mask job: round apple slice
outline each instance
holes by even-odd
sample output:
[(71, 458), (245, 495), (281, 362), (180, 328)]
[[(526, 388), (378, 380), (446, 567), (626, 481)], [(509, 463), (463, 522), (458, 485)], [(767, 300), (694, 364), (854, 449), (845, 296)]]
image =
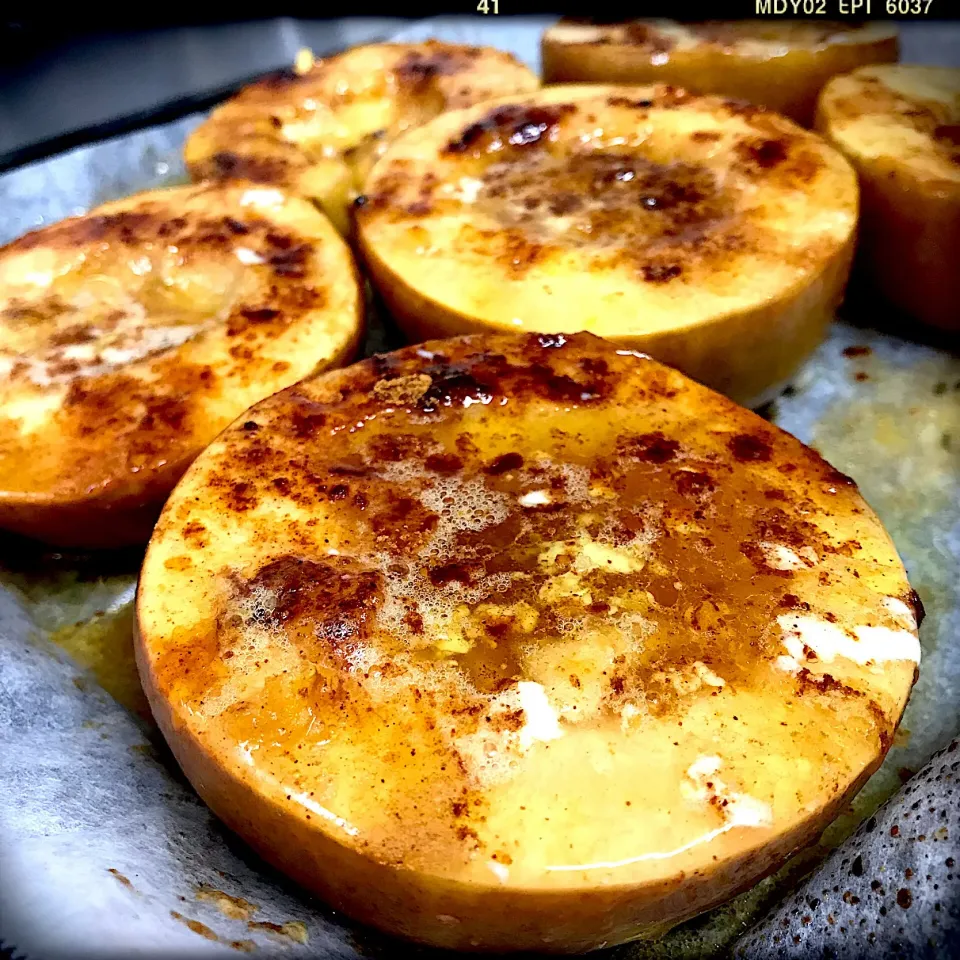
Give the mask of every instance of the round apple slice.
[(807, 126), (812, 124), (818, 92), (831, 77), (867, 64), (896, 61), (898, 54), (898, 33), (896, 24), (774, 20), (710, 21), (683, 24), (669, 20), (636, 20), (606, 24), (566, 17), (546, 31), (541, 42), (545, 82), (670, 83), (699, 92), (742, 98), (778, 111)]
[(926, 323), (955, 332), (960, 331), (960, 274), (956, 268), (960, 252), (960, 69), (903, 65), (866, 67), (831, 81), (820, 96), (816, 127), (851, 161), (860, 177), (863, 210), (858, 255), (870, 283), (900, 309)]
[(248, 405), (314, 372), (341, 363), (354, 353), (362, 332), (362, 303), (355, 266), (343, 239), (311, 204), (277, 190), (187, 186), (132, 196), (24, 236), (0, 250), (0, 527), (65, 546), (102, 547), (146, 542), (164, 499), (193, 457)]
[(902, 713), (918, 663), (917, 603), (890, 540), (852, 482), (791, 436), (667, 367), (588, 335), (481, 335), (429, 342), (302, 382), (249, 409), (195, 461), (165, 507), (146, 556), (139, 588), (137, 657), (155, 717), (188, 777), (217, 814), (273, 863), (351, 916), (412, 940), (456, 949), (577, 951), (658, 934), (755, 882), (816, 836), (880, 763)]
[(374, 281), (399, 323), (415, 338), (512, 329), (566, 333), (585, 330), (648, 353), (741, 402), (759, 403), (785, 382), (823, 336), (848, 276), (857, 212), (857, 178), (841, 154), (778, 114), (713, 97), (696, 97), (668, 87), (559, 87), (448, 113), (397, 140), (373, 171), (357, 214), (358, 241)]
[(489, 48), (428, 41), (415, 44), (376, 44), (358, 47), (314, 62), (311, 56), (292, 70), (254, 82), (217, 109), (186, 141), (185, 158), (193, 179), (241, 179), (284, 186), (318, 203), (343, 233), (349, 230), (348, 208), (377, 157), (397, 134), (453, 107), (461, 107), (495, 97), (532, 91), (539, 85), (536, 77), (510, 54)]

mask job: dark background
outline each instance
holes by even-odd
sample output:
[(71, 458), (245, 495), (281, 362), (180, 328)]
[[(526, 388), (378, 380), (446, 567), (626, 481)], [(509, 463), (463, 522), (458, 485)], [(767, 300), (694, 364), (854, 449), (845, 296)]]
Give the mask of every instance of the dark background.
[[(416, 19), (428, 16), (474, 14), (478, 0), (446, 0), (442, 2), (422, 0), (396, 0), (390, 3), (368, 0), (331, 4), (322, 1), (260, 5), (165, 2), (161, 0), (123, 0), (119, 3), (96, 3), (86, 0), (56, 5), (11, 0), (0, 5), (0, 65), (24, 63), (63, 44), (104, 34), (127, 35), (158, 29), (208, 26), (233, 22), (247, 22), (271, 16), (322, 20), (348, 16)], [(716, 3), (707, 8), (705, 0), (653, 0), (629, 6), (615, 2), (576, 0), (560, 4), (546, 0), (500, 0), (501, 15), (546, 14), (559, 9), (569, 14), (614, 15), (619, 7), (622, 16), (655, 16), (679, 16), (678, 7), (689, 7), (695, 18), (701, 5), (705, 16), (718, 16)], [(754, 0), (720, 0), (730, 7), (729, 17), (746, 16), (753, 8)], [(944, 6), (956, 0), (934, 0)], [(252, 13), (244, 15), (243, 6)]]
[[(239, 16), (240, 5), (225, 6), (132, 0), (117, 4), (72, 3), (56, 6), (17, 0), (0, 5), (0, 171), (87, 142), (207, 107), (259, 74), (290, 65), (299, 47), (307, 46), (322, 55), (355, 44), (387, 38), (414, 18), (437, 15), (477, 17), (477, 0), (366, 2), (332, 5), (317, 2), (270, 7), (254, 6), (260, 18)], [(545, 23), (559, 12), (620, 19), (638, 15), (689, 19), (753, 16), (757, 0), (649, 0), (629, 5), (601, 0), (570, 0), (561, 4), (531, 0), (499, 0), (500, 22), (514, 16), (537, 16)], [(932, 0), (930, 18), (915, 18), (901, 26), (905, 61), (960, 65), (960, 23), (932, 20), (954, 12), (958, 0)], [(884, 12), (885, 0), (872, 0), (874, 18), (889, 19)], [(317, 13), (352, 13), (351, 17), (321, 19)], [(827, 7), (836, 17), (840, 0), (826, 0)]]

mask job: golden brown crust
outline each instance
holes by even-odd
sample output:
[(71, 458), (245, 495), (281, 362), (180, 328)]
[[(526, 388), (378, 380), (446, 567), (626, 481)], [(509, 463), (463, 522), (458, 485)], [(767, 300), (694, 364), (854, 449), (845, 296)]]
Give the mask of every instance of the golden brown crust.
[(960, 237), (960, 69), (895, 65), (863, 68), (830, 81), (820, 97), (816, 127), (849, 158), (860, 176), (863, 212), (860, 228), (859, 265), (869, 284), (910, 316), (946, 330), (960, 331), (960, 274), (955, 270)]
[(753, 402), (788, 377), (821, 336), (844, 289), (858, 204), (855, 177), (845, 162), (820, 139), (774, 113), (735, 101), (693, 95), (672, 87), (583, 86), (547, 88), (529, 97), (505, 99), (443, 116), (399, 139), (375, 168), (356, 216), (358, 241), (374, 281), (404, 328), (415, 338), (514, 327), (562, 332), (586, 329), (651, 353), (739, 400)]
[(895, 61), (899, 50), (895, 26), (875, 23), (867, 25), (822, 21), (760, 21), (681, 23), (667, 20), (637, 20), (618, 23), (601, 23), (565, 18), (545, 32), (542, 43), (545, 82), (671, 83), (699, 92), (736, 97), (777, 110), (805, 125), (811, 125), (818, 92), (830, 77), (865, 64)]
[(144, 540), (165, 496), (195, 454), (246, 405), (316, 369), (346, 359), (356, 347), (361, 328), (358, 284), (348, 252), (320, 215), (302, 202), (280, 194), (211, 187), (187, 187), (135, 196), (24, 236), (0, 250), (0, 361), (4, 374), (0, 430), (0, 525), (61, 544), (102, 545)]
[(675, 372), (587, 334), (478, 336), (424, 343), (298, 384), (250, 409), (198, 459), (168, 503), (148, 550), (138, 594), (138, 664), (155, 713), (183, 767), (215, 811), (271, 860), (353, 916), (423, 942), (455, 948), (577, 950), (653, 935), (756, 880), (819, 829), (885, 754), (913, 680), (917, 616), (902, 567), (888, 538), (850, 481), (794, 438)]
[(488, 48), (428, 41), (417, 44), (377, 44), (355, 48), (317, 61), (304, 72), (292, 70), (271, 75), (250, 85), (220, 107), (188, 138), (184, 156), (193, 179), (238, 179), (284, 186), (318, 202), (344, 233), (347, 229), (346, 209), (376, 159), (396, 135), (447, 109), (465, 106), (493, 97), (536, 89), (537, 79), (510, 54)]

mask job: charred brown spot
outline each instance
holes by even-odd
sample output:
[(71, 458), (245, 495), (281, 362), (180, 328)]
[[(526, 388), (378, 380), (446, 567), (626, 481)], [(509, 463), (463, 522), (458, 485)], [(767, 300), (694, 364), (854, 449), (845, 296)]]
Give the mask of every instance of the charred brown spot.
[[(52, 320), (70, 311), (71, 307), (55, 294), (38, 301), (28, 303), (17, 297), (13, 297), (8, 300), (6, 306), (0, 311), (0, 315), (10, 321), (31, 323)], [(14, 241), (14, 245), (22, 242), (26, 237), (18, 241)]]
[(179, 392), (189, 385), (194, 390), (201, 390), (206, 385), (200, 368), (183, 365), (176, 373), (173, 380), (155, 386), (122, 374), (112, 374), (72, 382), (64, 400), (64, 406), (69, 412), (74, 430), (81, 437), (108, 430), (118, 437), (126, 435), (125, 443), (132, 452), (147, 456), (159, 451), (167, 438), (180, 438), (185, 432), (189, 417), (189, 392)]
[(589, 403), (604, 397), (610, 392), (610, 385), (602, 379), (592, 379), (582, 382), (568, 375), (556, 372), (544, 364), (532, 364), (529, 369), (529, 376), (541, 395), (555, 402), (567, 404)]
[(278, 248), (276, 252), (267, 257), (267, 261), (273, 268), (275, 273), (279, 276), (291, 278), (302, 278), (306, 275), (307, 265), (313, 250), (312, 244), (305, 242), (295, 242), (291, 236), (272, 233), (267, 235), (266, 240), (273, 247)]
[[(186, 231), (201, 230), (203, 225), (190, 226), (185, 218), (169, 218), (162, 210), (145, 204), (141, 209), (119, 211), (115, 213), (84, 216), (65, 220), (48, 228), (31, 232), (13, 242), (7, 249), (12, 250), (27, 250), (52, 241), (77, 246), (102, 242), (112, 242), (130, 245), (170, 235), (178, 236)], [(221, 221), (205, 224), (216, 229), (223, 229)]]
[(232, 217), (226, 217), (224, 220), (224, 224), (230, 232), (236, 235), (245, 235), (250, 233), (250, 227), (238, 220)]
[(429, 48), (425, 51), (415, 50), (410, 52), (395, 66), (394, 72), (400, 85), (413, 88), (417, 90), (426, 86), (439, 76), (450, 76), (462, 71), (477, 57), (468, 50)]
[(463, 468), (463, 461), (455, 455), (443, 453), (441, 454), (432, 454), (426, 457), (424, 462), (426, 469), (443, 474), (455, 474)]
[(798, 188), (811, 182), (824, 167), (825, 161), (819, 153), (798, 137), (789, 135), (781, 135), (773, 138), (767, 137), (753, 138), (738, 142), (734, 148), (745, 171), (754, 176), (773, 177), (779, 185), (789, 188)]
[(728, 440), (727, 446), (736, 460), (740, 462), (765, 462), (770, 460), (772, 455), (772, 447), (767, 437), (757, 434), (740, 433), (733, 436)]
[(141, 427), (148, 430), (153, 430), (158, 424), (162, 424), (174, 431), (179, 431), (183, 429), (187, 413), (187, 408), (182, 398), (168, 396), (151, 398), (146, 401), (146, 411), (140, 422)]
[(222, 498), (227, 508), (236, 512), (246, 512), (257, 505), (258, 499), (255, 487), (249, 483), (241, 481), (223, 483), (225, 488)]
[(641, 270), (643, 278), (647, 282), (660, 284), (668, 282), (682, 274), (682, 267), (678, 264), (650, 264), (642, 266)]
[(663, 464), (675, 458), (680, 449), (680, 443), (667, 437), (660, 431), (633, 437), (623, 438), (618, 444), (618, 452), (625, 456), (652, 463)]
[(444, 147), (444, 152), (454, 154), (464, 153), (476, 149), (486, 149), (495, 142), (515, 147), (525, 147), (537, 144), (557, 126), (563, 117), (575, 111), (573, 104), (539, 105), (510, 104), (490, 110), (482, 119), (468, 126)]
[(757, 541), (781, 543), (795, 550), (805, 547), (817, 547), (824, 552), (838, 552), (839, 548), (830, 546), (819, 527), (790, 511), (780, 508), (774, 508), (756, 514), (754, 518), (754, 530)]
[(949, 124), (937, 126), (934, 131), (934, 138), (945, 150), (950, 160), (953, 164), (960, 165), (960, 125), (956, 124)]
[(613, 96), (607, 98), (607, 105), (614, 108), (620, 108), (638, 110), (645, 110), (653, 107), (654, 103), (653, 99), (633, 99), (623, 96)]
[(804, 667), (797, 674), (797, 680), (799, 687), (798, 692), (802, 693), (805, 688), (813, 688), (822, 693), (835, 693), (850, 697), (860, 697), (864, 696), (863, 692), (847, 685), (835, 678), (830, 673), (817, 674)]
[(429, 579), (434, 586), (441, 587), (456, 582), (468, 586), (472, 581), (473, 577), (470, 567), (466, 564), (454, 562), (429, 569)]
[(327, 423), (328, 415), (320, 404), (316, 404), (304, 398), (294, 406), (290, 416), (290, 430), (297, 439), (307, 439), (313, 436)]
[(407, 459), (423, 457), (428, 445), (425, 438), (413, 434), (393, 433), (377, 436), (371, 439), (368, 447), (373, 461), (399, 462)]
[(605, 267), (631, 265), (651, 282), (668, 282), (702, 261), (724, 259), (743, 244), (741, 223), (734, 214), (732, 197), (718, 185), (715, 175), (703, 165), (682, 162), (658, 163), (645, 157), (614, 152), (592, 151), (561, 159), (545, 154), (489, 165), (483, 175), (484, 190), (476, 202), (502, 226), (497, 230), (475, 230), (470, 238), (476, 251), (499, 259), (513, 275), (547, 258), (557, 249), (557, 237), (537, 224), (540, 217), (560, 215), (571, 220), (563, 244), (600, 243), (599, 262)]
[(485, 472), (493, 476), (497, 476), (520, 469), (524, 463), (523, 458), (519, 453), (513, 452), (499, 456), (486, 466)]
[(609, 365), (605, 359), (593, 357), (583, 357), (578, 362), (581, 369), (588, 374), (598, 376), (603, 376), (609, 372)]
[(834, 467), (825, 461), (822, 461), (824, 469), (824, 481), (835, 485), (852, 487), (856, 486), (855, 480)]
[(239, 179), (259, 183), (282, 182), (288, 173), (287, 163), (277, 157), (240, 154), (228, 151), (222, 151), (213, 155), (209, 161), (211, 173), (217, 179)]
[(547, 251), (545, 245), (531, 239), (521, 230), (507, 229), (502, 231), (488, 233), (489, 238), (500, 242), (504, 248), (501, 258), (503, 264), (512, 276), (518, 277), (527, 272), (530, 268), (543, 259)]
[(439, 518), (437, 514), (428, 510), (415, 498), (390, 493), (386, 497), (386, 501), (382, 506), (378, 506), (370, 517), (370, 526), (379, 541), (391, 543), (391, 547), (399, 551), (412, 551), (420, 547), (437, 525)]
[(465, 826), (461, 826), (456, 830), (456, 835), (459, 840), (472, 843), (474, 845), (478, 844), (479, 836), (475, 830)]
[(85, 324), (70, 327), (56, 332), (51, 335), (48, 340), (49, 344), (53, 346), (65, 346), (91, 342), (97, 340), (98, 334), (91, 325)]
[(913, 609), (918, 628), (921, 625), (926, 615), (925, 609), (922, 601), (916, 590), (911, 589), (906, 597), (905, 602)]
[(206, 527), (198, 521), (190, 521), (181, 529), (181, 534), (187, 543), (195, 548), (201, 548), (206, 545)]
[(268, 627), (283, 627), (299, 621), (309, 622), (315, 629), (316, 636), (329, 642), (335, 647), (365, 634), (380, 602), (382, 590), (381, 575), (376, 571), (358, 569), (344, 559), (337, 563), (286, 555), (268, 563), (249, 581), (239, 586), (235, 595), (251, 604), (247, 622)]
[(551, 215), (556, 216), (566, 216), (582, 208), (584, 204), (582, 198), (572, 193), (561, 193), (547, 198), (547, 206)]
[(738, 143), (736, 149), (742, 158), (764, 170), (768, 170), (777, 166), (787, 159), (788, 153), (788, 141), (784, 139), (760, 139), (762, 140), (749, 141)]
[(454, 365), (440, 365), (427, 368), (432, 385), (419, 398), (418, 405), (425, 412), (432, 412), (441, 407), (468, 407), (476, 403), (488, 405), (499, 392), (495, 382), (490, 382), (475, 375), (465, 367), (461, 368)]
[(934, 135), (935, 139), (952, 147), (960, 147), (960, 124), (947, 124), (935, 127)]
[(683, 497), (700, 497), (713, 491), (716, 487), (716, 483), (710, 475), (701, 471), (682, 470), (673, 475), (677, 490)]
[(250, 322), (255, 324), (272, 322), (280, 315), (280, 311), (272, 308), (245, 308), (240, 310), (240, 315)]

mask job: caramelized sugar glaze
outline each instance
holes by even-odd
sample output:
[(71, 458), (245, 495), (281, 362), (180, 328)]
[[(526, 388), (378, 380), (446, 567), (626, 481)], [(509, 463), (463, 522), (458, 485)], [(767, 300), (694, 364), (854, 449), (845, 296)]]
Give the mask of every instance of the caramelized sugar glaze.
[(846, 161), (822, 140), (775, 113), (736, 101), (696, 96), (670, 86), (622, 87), (584, 85), (547, 88), (535, 94), (449, 112), (398, 139), (374, 168), (356, 212), (358, 241), (374, 281), (399, 323), (414, 338), (496, 330), (589, 331), (650, 354), (741, 401), (754, 401), (790, 376), (822, 337), (843, 292), (851, 258), (857, 211), (856, 177)]
[(372, 165), (396, 136), (448, 109), (466, 106), (494, 97), (532, 91), (539, 85), (536, 77), (510, 54), (489, 48), (428, 41), (420, 44), (376, 44), (358, 47), (312, 63), (304, 69), (279, 72), (247, 86), (213, 113), (188, 139), (184, 155), (193, 179), (242, 180), (285, 186), (319, 202), (338, 227), (347, 230), (346, 206), (361, 187)]
[(295, 386), (250, 409), (197, 460), (167, 505), (148, 552), (140, 586), (138, 656), (151, 703), (183, 766), (214, 810), (270, 859), (356, 917), (404, 935), (447, 946), (573, 950), (657, 933), (757, 879), (814, 832), (883, 757), (905, 704), (919, 655), (916, 600), (889, 539), (850, 481), (793, 438), (668, 368), (586, 334), (467, 337), (407, 348)]
[(356, 268), (342, 239), (310, 204), (274, 189), (188, 186), (136, 195), (25, 235), (0, 250), (0, 525), (63, 545), (101, 546), (146, 541), (162, 502), (193, 456), (247, 406), (313, 372), (341, 361), (354, 352), (363, 328)]
[[(711, 273), (752, 255), (772, 259), (771, 247), (798, 269), (809, 267), (824, 251), (799, 242), (789, 246), (777, 223), (765, 223), (767, 215), (786, 206), (796, 192), (813, 189), (837, 222), (816, 239), (827, 249), (846, 237), (843, 227), (855, 211), (855, 196), (847, 197), (849, 172), (842, 160), (819, 140), (773, 114), (731, 101), (694, 97), (670, 87), (633, 88), (569, 87), (547, 91), (533, 98), (454, 115), (409, 139), (380, 166), (359, 208), (359, 220), (373, 232), (380, 221), (409, 227), (425, 217), (453, 217), (467, 208), (474, 222), (459, 239), (461, 247), (472, 239), (517, 277), (562, 256), (565, 247), (592, 253), (591, 271), (612, 270), (625, 264), (651, 274), (659, 265), (671, 275), (648, 280), (657, 283), (685, 275), (683, 281), (720, 282)], [(416, 161), (425, 154), (428, 166), (418, 170)]]

